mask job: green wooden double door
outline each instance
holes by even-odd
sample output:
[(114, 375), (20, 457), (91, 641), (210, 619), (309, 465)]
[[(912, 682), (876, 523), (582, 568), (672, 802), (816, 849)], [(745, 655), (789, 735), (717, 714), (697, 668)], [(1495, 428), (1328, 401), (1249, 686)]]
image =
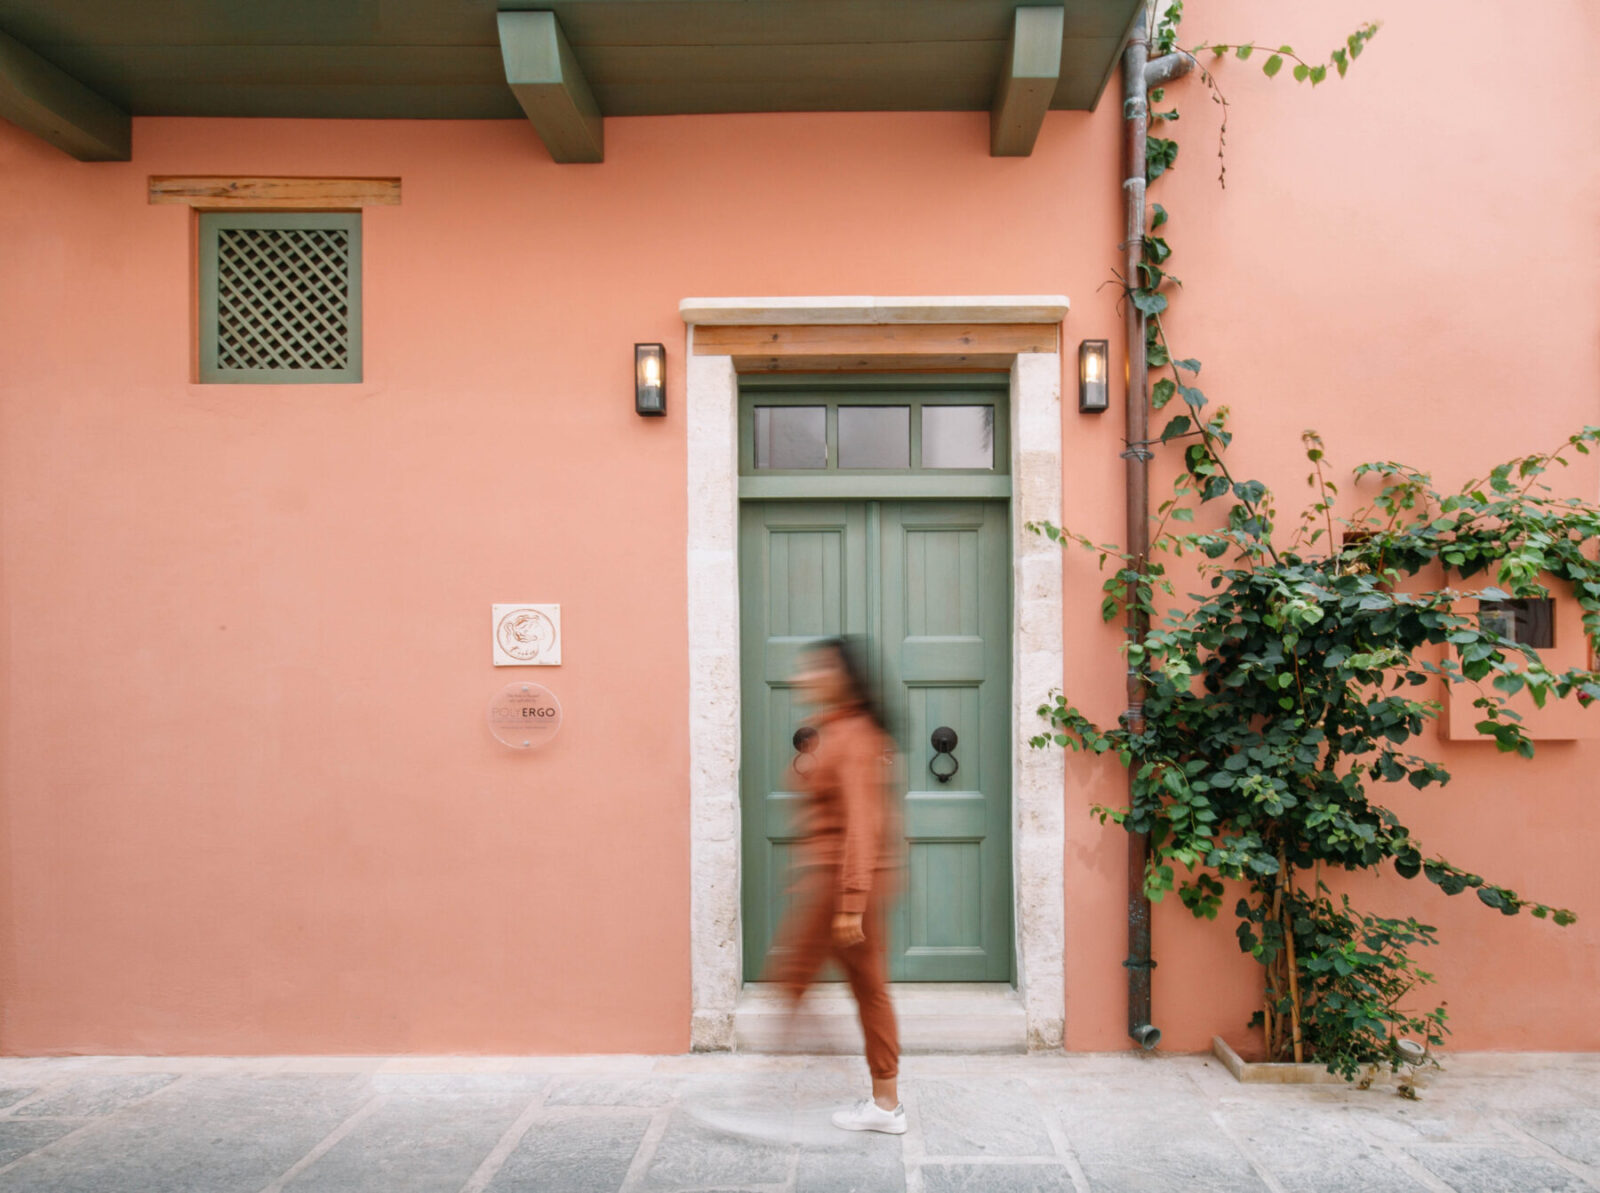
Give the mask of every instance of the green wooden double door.
[(867, 650), (899, 749), (907, 865), (903, 892), (890, 925), (892, 981), (1012, 981), (1012, 928), (1009, 509), (1005, 501), (747, 501), (741, 509), (743, 925), (746, 979), (756, 980), (786, 906), (796, 795), (784, 788), (807, 710), (790, 684), (806, 644), (828, 636), (856, 635)]

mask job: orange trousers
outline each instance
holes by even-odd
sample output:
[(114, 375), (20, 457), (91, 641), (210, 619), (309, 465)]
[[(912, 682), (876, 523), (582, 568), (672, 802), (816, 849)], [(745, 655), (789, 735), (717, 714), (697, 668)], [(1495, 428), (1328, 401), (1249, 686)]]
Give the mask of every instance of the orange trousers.
[(793, 905), (777, 934), (767, 965), (766, 979), (783, 985), (793, 1011), (830, 957), (842, 968), (858, 1006), (869, 1071), (874, 1079), (887, 1080), (898, 1076), (899, 1041), (895, 1014), (887, 992), (886, 899), (873, 891), (863, 916), (864, 941), (847, 948), (836, 945), (832, 934), (839, 874), (835, 866), (810, 866), (797, 870), (791, 890)]

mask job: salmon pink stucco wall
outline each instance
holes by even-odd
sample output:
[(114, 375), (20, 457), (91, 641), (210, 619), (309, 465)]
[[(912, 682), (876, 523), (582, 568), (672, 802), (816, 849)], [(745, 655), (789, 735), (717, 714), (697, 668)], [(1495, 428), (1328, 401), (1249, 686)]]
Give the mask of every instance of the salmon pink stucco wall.
[[(1199, 383), (1214, 402), (1231, 406), (1237, 471), (1273, 485), (1286, 521), (1309, 499), (1300, 432), (1319, 429), (1351, 512), (1374, 491), (1351, 483), (1348, 470), (1361, 461), (1397, 458), (1431, 471), (1441, 486), (1454, 486), (1515, 455), (1552, 449), (1581, 426), (1600, 424), (1600, 159), (1572, 147), (1600, 144), (1600, 86), (1586, 52), (1600, 33), (1600, 10), (1580, 0), (1544, 4), (1530, 21), (1489, 0), (1447, 5), (1330, 3), (1208, 2), (1188, 5), (1184, 43), (1262, 41), (1322, 57), (1362, 22), (1379, 18), (1384, 26), (1344, 79), (1297, 87), (1287, 72), (1269, 81), (1254, 60), (1211, 61), (1228, 101), (1226, 190), (1217, 185), (1219, 109), (1197, 77), (1167, 89), (1181, 112), (1178, 168), (1152, 185), (1150, 198), (1169, 209), (1170, 268), (1185, 283), (1166, 322), (1178, 354), (1203, 359)], [(1456, 776), (1446, 789), (1379, 788), (1430, 849), (1527, 895), (1580, 913), (1572, 928), (1491, 912), (1470, 895), (1449, 899), (1428, 883), (1384, 878), (1340, 883), (1363, 908), (1437, 924), (1441, 943), (1420, 958), (1438, 977), (1458, 1048), (1600, 1049), (1600, 885), (1594, 862), (1600, 708), (1585, 712), (1590, 740), (1541, 743), (1531, 763), (1478, 743), (1428, 744)], [(1175, 902), (1156, 909), (1155, 1017), (1171, 1047), (1201, 1047), (1214, 1030), (1244, 1048), (1259, 989), (1254, 972), (1216, 964), (1235, 948), (1230, 905), (1214, 924), (1198, 924)], [(1549, 478), (1564, 495), (1600, 498), (1600, 469), (1591, 455)], [(1097, 1023), (1121, 1009), (1122, 989), (1086, 976), (1068, 989), (1093, 1003)], [(1077, 843), (1108, 875), (1121, 869), (1121, 843), (1083, 833)], [(1582, 641), (1557, 641), (1562, 665), (1585, 665)], [(1096, 887), (1097, 915), (1116, 915), (1117, 891)], [(1093, 960), (1099, 974), (1126, 955), (1120, 941)], [(1083, 826), (1070, 789), (1067, 824)]]
[[(136, 119), (132, 163), (83, 165), (0, 123), (0, 1013), (3, 1052), (677, 1051), (687, 1047), (690, 1006), (685, 466), (681, 298), (746, 295), (1069, 294), (1064, 339), (1118, 338), (1119, 106), (1112, 93), (1095, 113), (1051, 113), (1032, 158), (990, 159), (984, 114), (767, 115), (607, 120), (604, 165), (554, 166), (525, 123)], [(1565, 150), (1597, 105), (1578, 58), (1593, 19), (1573, 0), (1519, 30), (1488, 2), (1455, 6), (1445, 29), (1402, 4), (1347, 80), (1311, 91), (1230, 63), (1229, 189), (1213, 181), (1214, 108), (1196, 79), (1171, 89), (1185, 109), (1183, 158), (1152, 195), (1173, 210), (1174, 269), (1186, 282), (1171, 329), (1235, 413), (1241, 468), (1296, 493), (1298, 432), (1318, 425), (1339, 461), (1400, 455), (1451, 479), (1595, 421), (1596, 346), (1595, 211), (1600, 168)], [(1587, 742), (1549, 745), (1530, 766), (1474, 744), (1439, 747), (1459, 778), (1446, 792), (1396, 800), (1438, 848), (1536, 896), (1592, 914), (1565, 932), (1384, 878), (1367, 885), (1371, 903), (1442, 925), (1436, 968), (1464, 1047), (1600, 1048), (1589, 1009), (1600, 972), (1589, 794), (1600, 751)], [(193, 213), (145, 203), (150, 174), (401, 176), (404, 202), (363, 215), (365, 381), (344, 387), (195, 385)], [(1120, 798), (1121, 772), (1073, 758), (1066, 798), (1066, 1042), (1075, 1050), (1124, 1046), (1123, 839), (1088, 813)], [(1238, 1041), (1257, 992), (1225, 919), (1202, 925), (1166, 905), (1156, 916), (1156, 1015), (1172, 1048), (1200, 1048), (1218, 1030)], [(1067, 411), (1063, 437), (1065, 518), (1098, 540), (1121, 533), (1120, 419)], [(1122, 674), (1091, 561), (1065, 558), (1068, 687), (1101, 716), (1116, 715)], [(1265, 2), (1196, 6), (1187, 36), (1259, 36), (1330, 47), (1369, 13), (1341, 2), (1289, 14)], [(526, 599), (563, 605), (564, 666), (533, 672), (489, 666), (489, 604)], [(483, 709), (502, 683), (528, 676), (557, 690), (567, 716), (556, 743), (531, 757), (505, 751), (486, 732)], [(632, 343), (668, 344), (669, 417), (633, 415)], [(1538, 56), (1557, 60), (1545, 85), (1518, 74)], [(1590, 464), (1559, 482), (1595, 497)]]
[[(1117, 239), (1116, 122), (1083, 114), (1063, 116), (1032, 160), (990, 159), (982, 114), (613, 119), (603, 166), (555, 166), (525, 123), (136, 120), (131, 164), (86, 165), (0, 126), (0, 325), (6, 329), (0, 491), (7, 680), (3, 745), (5, 918), (0, 944), (0, 1047), (11, 1052), (681, 1051), (690, 1025), (683, 298), (691, 295), (1065, 292), (1084, 297), (1071, 333), (1110, 339), (1117, 324), (1105, 280)], [(145, 201), (150, 174), (400, 176), (404, 202), (364, 213), (365, 381), (347, 386), (194, 385), (192, 212)], [(514, 600), (562, 604), (565, 664), (534, 672), (490, 667), (489, 606)], [(566, 722), (556, 743), (532, 757), (505, 750), (485, 730), (487, 700), (513, 677), (547, 682), (563, 701)], [(632, 412), (632, 343), (668, 344), (669, 417), (643, 420)], [(1095, 458), (1116, 459), (1112, 427), (1090, 425)]]

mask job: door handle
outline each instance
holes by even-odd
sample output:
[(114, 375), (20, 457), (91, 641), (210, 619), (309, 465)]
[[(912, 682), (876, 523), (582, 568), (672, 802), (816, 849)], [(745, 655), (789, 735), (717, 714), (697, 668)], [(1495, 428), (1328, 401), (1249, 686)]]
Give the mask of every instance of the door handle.
[[(953, 753), (958, 743), (958, 736), (954, 730), (946, 726), (940, 726), (933, 731), (929, 741), (935, 753), (928, 767), (940, 784), (946, 784), (959, 770), (959, 763)], [(949, 769), (943, 771), (938, 768), (941, 756), (949, 763)]]
[[(795, 731), (792, 741), (796, 754), (793, 764), (796, 775), (808, 775), (815, 767), (816, 763), (813, 755), (819, 743), (819, 731), (812, 726), (803, 726)], [(802, 768), (801, 761), (810, 757), (810, 766)]]

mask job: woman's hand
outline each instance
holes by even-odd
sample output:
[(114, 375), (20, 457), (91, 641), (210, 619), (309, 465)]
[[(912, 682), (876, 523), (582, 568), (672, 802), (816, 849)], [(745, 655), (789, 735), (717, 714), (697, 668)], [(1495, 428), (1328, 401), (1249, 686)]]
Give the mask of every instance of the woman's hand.
[(835, 943), (842, 948), (852, 947), (864, 941), (863, 914), (836, 913), (833, 923), (833, 934)]

